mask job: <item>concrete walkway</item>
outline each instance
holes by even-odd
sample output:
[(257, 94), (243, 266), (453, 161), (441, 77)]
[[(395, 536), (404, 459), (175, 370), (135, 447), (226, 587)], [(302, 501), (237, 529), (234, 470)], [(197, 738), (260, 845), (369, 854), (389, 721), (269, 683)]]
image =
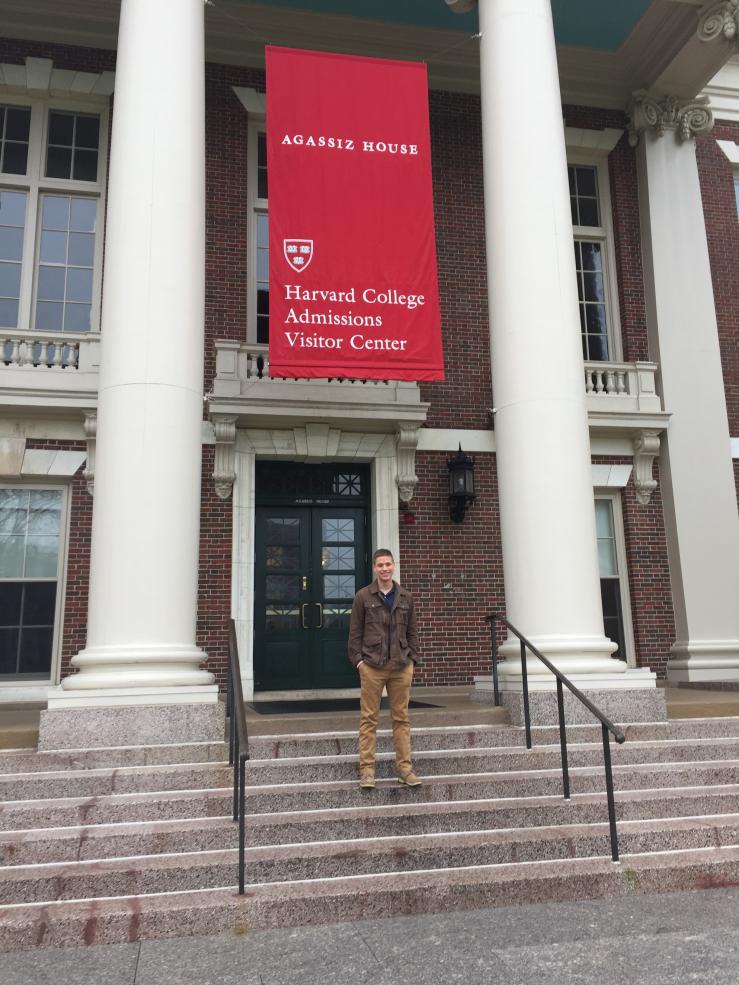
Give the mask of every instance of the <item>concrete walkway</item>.
[(258, 932), (245, 935), (228, 934), (66, 950), (43, 950), (0, 955), (1, 985), (448, 985), (687, 985), (736, 985), (739, 980), (739, 887), (659, 896), (522, 906)]

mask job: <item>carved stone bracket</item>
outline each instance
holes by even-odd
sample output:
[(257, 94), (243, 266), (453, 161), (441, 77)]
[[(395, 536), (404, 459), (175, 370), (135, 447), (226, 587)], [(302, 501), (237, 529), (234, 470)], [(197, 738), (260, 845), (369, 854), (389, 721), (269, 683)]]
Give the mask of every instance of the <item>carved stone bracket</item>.
[(235, 478), (235, 464), (236, 416), (213, 415), (211, 419), (214, 429), (216, 442), (215, 447), (215, 459), (213, 477), (217, 496), (222, 499), (228, 499), (231, 494)]
[(720, 2), (714, 3), (702, 14), (698, 28), (698, 36), (701, 41), (708, 42), (720, 37), (732, 42), (739, 36), (739, 0), (720, 0)]
[(653, 431), (641, 431), (633, 440), (633, 450), (636, 496), (638, 504), (648, 505), (654, 490), (657, 486), (657, 482), (652, 476), (652, 468), (654, 459), (659, 454), (660, 442), (659, 432)]
[(400, 501), (408, 504), (412, 499), (418, 483), (418, 479), (415, 472), (415, 458), (418, 441), (418, 434), (419, 426), (415, 424), (403, 424), (399, 424), (399, 429), (396, 435), (397, 463), (398, 469), (396, 479)]
[(672, 96), (658, 97), (650, 94), (645, 90), (640, 90), (634, 93), (629, 108), (629, 142), (632, 147), (637, 146), (640, 133), (647, 129), (653, 129), (659, 137), (663, 136), (666, 130), (673, 130), (678, 138), (684, 141), (711, 131), (714, 124), (714, 118), (706, 97), (699, 97), (689, 100), (683, 100)]
[(86, 454), (86, 465), (83, 471), (83, 476), (86, 482), (87, 491), (91, 496), (94, 495), (95, 461), (97, 421), (97, 413), (94, 411), (84, 413), (84, 422), (83, 427), (86, 438), (87, 451)]

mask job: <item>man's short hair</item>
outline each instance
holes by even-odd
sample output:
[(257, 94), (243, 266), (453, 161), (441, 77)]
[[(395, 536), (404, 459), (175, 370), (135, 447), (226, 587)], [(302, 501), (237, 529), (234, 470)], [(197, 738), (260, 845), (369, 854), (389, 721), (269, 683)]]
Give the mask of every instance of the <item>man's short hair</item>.
[(393, 555), (391, 551), (383, 548), (378, 548), (373, 554), (372, 559), (373, 567), (378, 557), (388, 556), (394, 561)]

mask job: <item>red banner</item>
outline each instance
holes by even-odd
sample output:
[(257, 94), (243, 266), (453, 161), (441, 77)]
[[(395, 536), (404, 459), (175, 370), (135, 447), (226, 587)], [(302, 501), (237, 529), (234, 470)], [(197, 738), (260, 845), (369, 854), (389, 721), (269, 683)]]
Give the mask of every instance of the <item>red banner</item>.
[(444, 379), (434, 233), (426, 66), (421, 64), (267, 47), (267, 156), (269, 183), (270, 375), (276, 377), (333, 377), (394, 380), (433, 380)]

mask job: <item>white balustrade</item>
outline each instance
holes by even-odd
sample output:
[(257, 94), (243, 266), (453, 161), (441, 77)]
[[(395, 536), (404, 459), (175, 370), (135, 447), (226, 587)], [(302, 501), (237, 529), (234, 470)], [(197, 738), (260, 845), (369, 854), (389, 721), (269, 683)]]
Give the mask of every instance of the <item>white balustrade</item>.
[(4, 369), (30, 369), (42, 371), (66, 370), (75, 371), (79, 368), (80, 348), (84, 342), (78, 338), (55, 335), (36, 334), (31, 336), (0, 336), (0, 372)]
[(585, 388), (590, 410), (611, 411), (627, 410), (653, 412), (662, 410), (661, 401), (656, 389), (656, 380), (657, 364), (650, 362), (620, 363), (614, 362), (584, 362), (584, 376)]
[(293, 378), (287, 379), (270, 376), (269, 349), (268, 345), (243, 343), (224, 341), (216, 341), (216, 375), (214, 393), (225, 393), (231, 383), (239, 387), (228, 394), (235, 395), (240, 392), (242, 383), (253, 384), (256, 380), (275, 384), (286, 383), (304, 385), (339, 385), (385, 387), (390, 385), (388, 381), (341, 378)]

